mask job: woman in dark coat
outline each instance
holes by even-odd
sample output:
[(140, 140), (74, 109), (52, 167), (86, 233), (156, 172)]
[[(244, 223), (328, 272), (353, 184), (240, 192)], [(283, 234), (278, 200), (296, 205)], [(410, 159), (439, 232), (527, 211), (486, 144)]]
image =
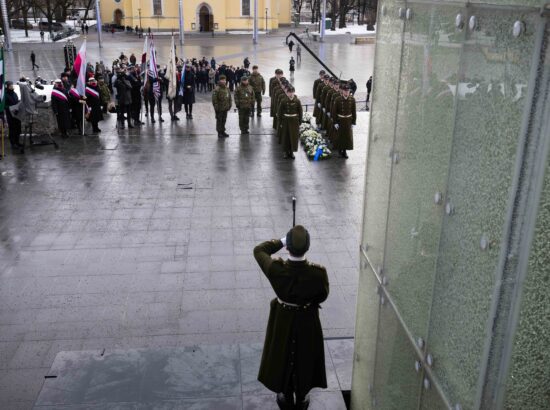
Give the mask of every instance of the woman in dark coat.
[(94, 134), (101, 132), (98, 126), (99, 121), (103, 120), (99, 90), (97, 86), (97, 82), (93, 76), (88, 81), (86, 89), (86, 103), (91, 111), (89, 115), (89, 120), (92, 124)]
[(195, 74), (190, 65), (186, 65), (184, 76), (183, 93), (183, 98), (182, 102), (184, 105), (185, 110), (187, 119), (193, 119), (192, 113), (193, 109), (193, 105), (195, 102), (195, 94), (196, 78)]
[(24, 153), (24, 146), (20, 142), (21, 126), (21, 122), (17, 117), (13, 116), (9, 108), (19, 103), (19, 99), (18, 95), (14, 92), (14, 86), (12, 81), (7, 81), (6, 84), (5, 104), (6, 106), (6, 118), (8, 125), (10, 143), (13, 150), (19, 150), (20, 153)]

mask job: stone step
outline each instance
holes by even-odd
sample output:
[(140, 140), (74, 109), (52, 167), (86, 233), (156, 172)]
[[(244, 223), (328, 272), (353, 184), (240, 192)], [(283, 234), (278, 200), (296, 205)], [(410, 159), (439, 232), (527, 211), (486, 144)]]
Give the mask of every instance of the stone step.
[[(167, 409), (242, 410), (276, 410), (275, 395), (256, 380), (262, 351), (262, 344), (255, 344), (207, 345), (171, 348), (86, 351), (61, 351), (56, 357), (34, 406), (34, 410), (55, 409)], [(328, 389), (314, 389), (311, 393), (311, 410), (346, 410), (341, 390), (350, 390), (353, 340), (328, 340), (325, 347)]]

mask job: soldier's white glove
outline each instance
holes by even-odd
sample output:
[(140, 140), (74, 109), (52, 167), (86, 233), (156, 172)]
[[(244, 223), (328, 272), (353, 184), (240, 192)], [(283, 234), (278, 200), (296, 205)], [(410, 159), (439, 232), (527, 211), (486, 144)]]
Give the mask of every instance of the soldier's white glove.
[(321, 104), (319, 103), (317, 104), (318, 108), (321, 108)]
[(282, 238), (281, 237), (281, 241), (283, 245), (283, 247), (286, 247), (286, 236)]
[(355, 128), (355, 124), (352, 124), (352, 128)]
[(324, 112), (326, 112), (326, 109), (324, 108), (321, 110)]
[(339, 128), (339, 124), (334, 124), (334, 127), (337, 131)]
[(327, 117), (329, 117), (330, 119), (331, 115), (330, 113), (329, 113), (327, 113)]

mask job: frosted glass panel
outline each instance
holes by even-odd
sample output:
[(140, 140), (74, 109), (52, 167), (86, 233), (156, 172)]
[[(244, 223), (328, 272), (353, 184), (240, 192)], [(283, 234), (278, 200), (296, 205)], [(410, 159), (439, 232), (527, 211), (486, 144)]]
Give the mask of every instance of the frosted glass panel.
[(397, 11), (399, 7), (404, 7), (404, 2), (386, 1), (384, 5), (384, 12), (380, 9), (377, 26), (377, 44), (374, 70), (377, 74), (373, 81), (373, 90), (370, 127), (373, 131), (369, 135), (369, 151), (367, 161), (367, 168), (365, 198), (365, 212), (362, 245), (367, 244), (369, 257), (376, 268), (382, 265), (383, 259), (384, 243), (391, 164), (390, 152), (393, 144), (399, 75), (398, 68), (401, 56), (403, 20), (399, 19)]
[(364, 386), (372, 386), (374, 382), (374, 369), (378, 323), (379, 303), (379, 297), (377, 293), (378, 282), (362, 254), (361, 256), (361, 267), (358, 292), (361, 296), (358, 301), (357, 308), (357, 317), (361, 319), (356, 322), (355, 343), (355, 349), (352, 384), (352, 405), (354, 410), (368, 410), (372, 409), (372, 400), (371, 391)]
[[(459, 97), (456, 115), (448, 187), (445, 197), (446, 212), (441, 238), (434, 292), (428, 346), (437, 361), (435, 370), (452, 402), (460, 402), (464, 408), (471, 408), (476, 395), (488, 319), (510, 193), (515, 167), (517, 145), (530, 71), (530, 64), (534, 46), (534, 14), (526, 15), (508, 8), (477, 9), (473, 6), (469, 12), (477, 17), (477, 31), (468, 31), (464, 47), (459, 75)], [(531, 29), (518, 38), (512, 36), (510, 28), (519, 17)]]
[[(414, 5), (414, 17), (406, 22), (405, 28), (394, 155), (384, 272), (389, 278), (388, 288), (409, 328), (416, 336), (426, 337), (438, 248), (443, 216), (442, 195), (446, 188), (454, 124), (454, 105), (458, 66), (464, 33), (456, 32), (453, 23), (455, 17), (462, 9), (455, 6), (418, 5)], [(436, 204), (436, 195), (440, 200)]]

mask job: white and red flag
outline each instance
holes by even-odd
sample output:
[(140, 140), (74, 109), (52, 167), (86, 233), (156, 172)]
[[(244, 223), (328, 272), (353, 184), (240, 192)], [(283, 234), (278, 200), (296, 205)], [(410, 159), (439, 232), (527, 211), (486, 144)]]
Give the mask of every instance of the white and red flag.
[(86, 40), (84, 40), (79, 51), (77, 56), (75, 60), (73, 68), (78, 76), (76, 88), (78, 92), (81, 96), (85, 95), (86, 83), (86, 69), (87, 65), (86, 58)]

